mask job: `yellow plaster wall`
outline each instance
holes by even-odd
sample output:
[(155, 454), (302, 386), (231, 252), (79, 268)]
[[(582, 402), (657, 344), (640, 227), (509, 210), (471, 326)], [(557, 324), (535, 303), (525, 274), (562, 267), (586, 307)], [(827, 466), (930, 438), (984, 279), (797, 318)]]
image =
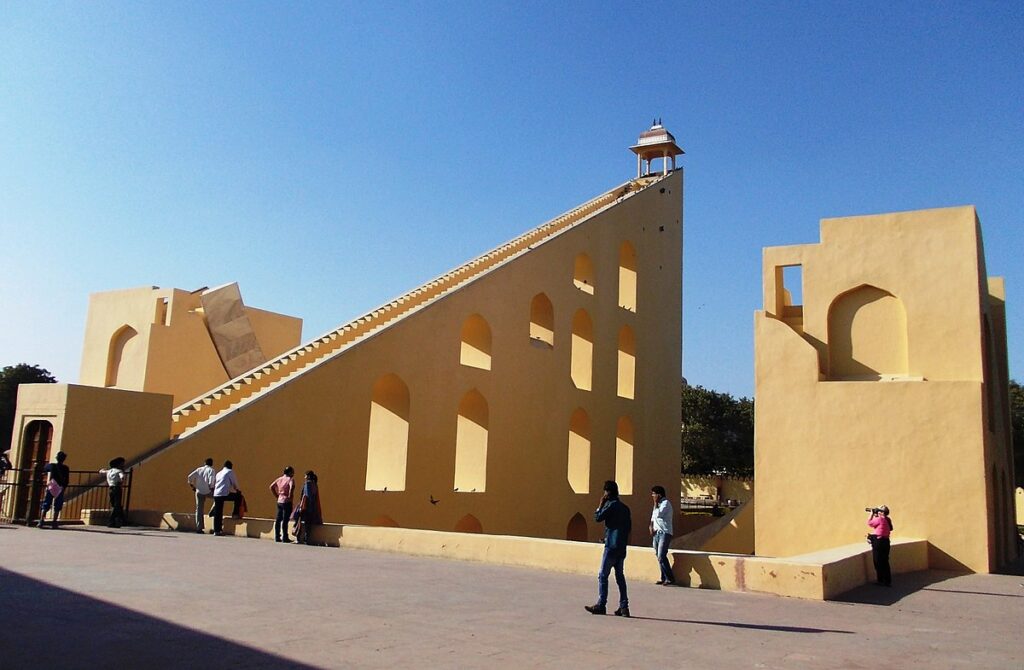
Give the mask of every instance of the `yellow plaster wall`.
[[(401, 527), (452, 530), (469, 513), (479, 520), (485, 533), (564, 538), (571, 518), (578, 512), (587, 520), (588, 538), (596, 540), (603, 532), (591, 521), (603, 480), (615, 477), (616, 430), (620, 416), (629, 416), (634, 428), (633, 495), (625, 497), (642, 529), (650, 513), (649, 486), (658, 482), (667, 488), (669, 499), (678, 498), (678, 384), (681, 365), (681, 225), (682, 174), (680, 170), (654, 187), (625, 200), (379, 332), (333, 358), (279, 386), (257, 400), (191, 434), (138, 469), (132, 503), (138, 508), (188, 510), (192, 499), (182, 477), (206, 457), (232, 460), (254, 516), (273, 516), (274, 501), (265, 488), (286, 464), (319, 472), (325, 520), (368, 525), (387, 517)], [(407, 467), (403, 490), (366, 491), (367, 451), (373, 385), (388, 374), (397, 375), (409, 390)], [(486, 492), (455, 491), (458, 408), (467, 393), (476, 390), (488, 405)], [(573, 494), (568, 482), (569, 417), (579, 408), (588, 414), (591, 444), (588, 494)], [(593, 323), (592, 391), (576, 389), (570, 378), (570, 346), (573, 315), (583, 308)], [(462, 325), (473, 313), (482, 316), (491, 331), (491, 370), (460, 364)], [(632, 327), (636, 344), (635, 399), (617, 397), (618, 334), (623, 324)], [(619, 307), (618, 277), (621, 244), (628, 240), (636, 250), (636, 312)], [(542, 291), (553, 302), (554, 347), (530, 340), (530, 308), (533, 297)], [(573, 284), (576, 259), (583, 252), (591, 259), (593, 275), (586, 292)]]
[[(172, 395), (176, 407), (227, 381), (228, 377), (206, 326), (199, 293), (154, 287), (142, 287), (91, 294), (89, 304), (79, 382), (84, 385), (103, 387), (107, 385), (112, 337), (126, 324), (138, 333), (126, 347), (116, 388)], [(271, 358), (298, 346), (301, 335), (301, 319), (247, 307), (246, 311), (265, 357)]]
[[(757, 555), (786, 556), (847, 544), (866, 533), (864, 506), (888, 504), (898, 536), (927, 538), (933, 567), (989, 571), (1011, 557), (1005, 522), (996, 530), (993, 472), (1007, 469), (1009, 445), (986, 427), (981, 324), (989, 305), (977, 221), (972, 207), (822, 220), (820, 244), (765, 249), (764, 255), (765, 311), (755, 313), (756, 450), (755, 469), (758, 486), (755, 530)], [(898, 298), (906, 312), (906, 373), (892, 381), (830, 381), (829, 360), (828, 308), (839, 295), (863, 285), (875, 286)], [(802, 328), (794, 328), (777, 317), (780, 304), (776, 267), (802, 263), (803, 281)], [(867, 348), (903, 345), (867, 337), (860, 340)]]
[(118, 455), (130, 459), (167, 440), (171, 402), (171, 396), (67, 384), (24, 384), (19, 387), (18, 402), (11, 445), (13, 462), (19, 465), (26, 428), (31, 421), (39, 419), (49, 421), (53, 427), (50, 460), (61, 449), (68, 454), (67, 465), (73, 470), (98, 470)]

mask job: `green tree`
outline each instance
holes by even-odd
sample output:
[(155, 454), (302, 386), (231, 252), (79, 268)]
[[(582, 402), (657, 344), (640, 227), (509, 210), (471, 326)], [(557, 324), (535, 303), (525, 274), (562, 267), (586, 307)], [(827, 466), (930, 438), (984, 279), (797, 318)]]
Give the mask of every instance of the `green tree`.
[(1009, 391), (1011, 422), (1015, 471), (1015, 486), (1024, 486), (1024, 387), (1014, 380), (1009, 381)]
[(19, 385), (25, 383), (56, 383), (56, 378), (48, 371), (36, 365), (20, 364), (12, 366), (6, 366), (0, 369), (0, 451), (6, 450), (10, 446), (17, 400), (17, 390)]
[(699, 386), (690, 386), (682, 382), (682, 471), (690, 473), (708, 473), (722, 471), (737, 475), (749, 475), (753, 473), (754, 441), (754, 400), (743, 397), (737, 399), (729, 394), (716, 392)]

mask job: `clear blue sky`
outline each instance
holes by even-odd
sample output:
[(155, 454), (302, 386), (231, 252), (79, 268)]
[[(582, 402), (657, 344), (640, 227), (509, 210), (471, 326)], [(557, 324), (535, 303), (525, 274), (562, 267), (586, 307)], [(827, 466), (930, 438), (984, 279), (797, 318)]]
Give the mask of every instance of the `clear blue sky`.
[(976, 204), (983, 226), (989, 273), (1007, 277), (1011, 374), (1021, 379), (1024, 290), (1020, 222), (1024, 197), (1024, 2), (580, 3), (7, 3), (0, 4), (0, 240), (5, 264), (0, 292), (0, 365), (28, 362), (48, 367), (61, 381), (77, 381), (88, 293), (148, 284), (189, 289), (238, 280), (247, 304), (304, 318), (304, 337), (316, 336), (633, 176), (636, 160), (626, 147), (659, 115), (685, 149), (684, 374), (690, 382), (744, 396), (752, 394), (752, 312), (760, 307), (760, 248), (817, 241), (822, 217), (966, 204)]

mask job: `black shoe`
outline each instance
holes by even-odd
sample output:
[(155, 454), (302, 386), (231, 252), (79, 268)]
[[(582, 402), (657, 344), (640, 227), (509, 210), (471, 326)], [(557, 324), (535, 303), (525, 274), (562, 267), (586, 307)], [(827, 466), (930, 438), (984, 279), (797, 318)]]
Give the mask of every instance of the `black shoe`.
[(614, 611), (614, 615), (617, 616), (628, 618), (631, 616), (628, 607), (622, 607)]
[(585, 610), (594, 615), (603, 615), (607, 614), (605, 606), (597, 605), (591, 606), (585, 606)]
[(280, 544), (281, 540), (278, 536), (274, 541)]
[(205, 534), (205, 533), (204, 529), (196, 529), (195, 532), (199, 534)]
[(656, 584), (657, 585), (664, 585), (665, 583), (665, 581), (663, 580), (658, 580), (659, 581), (655, 582)]
[(677, 582), (673, 581), (665, 581), (664, 583), (663, 581), (663, 586), (675, 586)]
[(213, 535), (219, 537), (221, 537), (225, 535), (221, 532), (214, 532)]

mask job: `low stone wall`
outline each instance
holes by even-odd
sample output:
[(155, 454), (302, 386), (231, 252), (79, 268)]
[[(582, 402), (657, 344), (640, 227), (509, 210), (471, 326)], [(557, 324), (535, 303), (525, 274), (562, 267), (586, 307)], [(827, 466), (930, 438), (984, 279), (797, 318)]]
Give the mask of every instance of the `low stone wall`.
[[(718, 497), (722, 500), (735, 500), (743, 503), (752, 499), (754, 495), (754, 477), (739, 477), (708, 475), (697, 475), (683, 474), (681, 478), (681, 496), (688, 498), (714, 498)], [(720, 489), (722, 495), (718, 495)]]
[[(763, 593), (818, 600), (834, 598), (844, 592), (875, 579), (868, 544), (862, 543), (801, 556), (777, 558), (680, 550), (670, 551), (670, 558), (679, 585), (688, 587)], [(333, 524), (325, 524), (314, 529), (313, 541), (326, 546), (384, 551), (590, 575), (595, 574), (604, 548), (600, 544), (538, 538)], [(891, 564), (895, 574), (927, 569), (927, 541), (895, 538), (892, 545)], [(655, 582), (661, 577), (652, 548), (629, 547), (626, 564), (628, 580)], [(187, 531), (195, 531), (193, 516), (188, 514), (135, 511), (130, 517), (133, 524)], [(257, 518), (233, 519), (225, 518), (223, 531), (228, 535), (273, 540), (273, 520)]]

